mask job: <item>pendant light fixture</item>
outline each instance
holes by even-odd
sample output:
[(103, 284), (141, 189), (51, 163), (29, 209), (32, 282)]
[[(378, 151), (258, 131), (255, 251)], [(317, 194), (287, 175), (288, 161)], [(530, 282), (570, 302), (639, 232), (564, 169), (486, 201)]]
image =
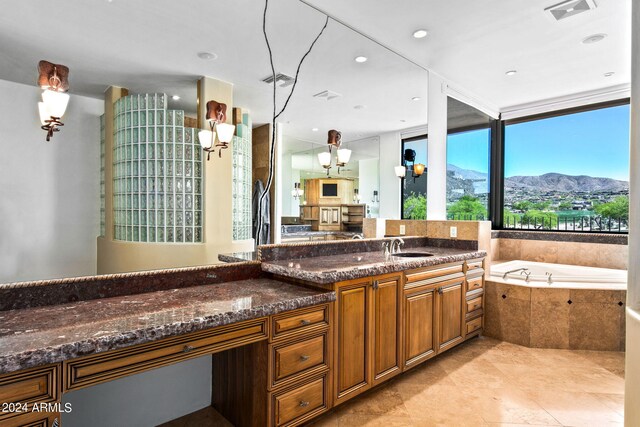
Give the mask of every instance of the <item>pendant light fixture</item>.
[[(206, 119), (210, 125), (210, 130), (199, 130), (198, 135), (199, 141), (204, 151), (208, 153), (207, 158), (207, 162), (210, 158), (211, 152), (215, 152), (216, 148), (219, 148), (219, 157), (221, 158), (222, 149), (227, 149), (232, 139), (235, 132), (235, 126), (225, 123), (226, 119), (226, 112), (227, 108), (226, 104), (211, 100), (206, 103), (207, 108)], [(219, 142), (216, 144), (216, 135)]]
[(329, 147), (329, 152), (322, 152), (318, 154), (318, 160), (322, 167), (327, 170), (327, 175), (328, 177), (331, 167), (332, 158), (331, 154), (333, 148), (336, 148), (336, 165), (338, 168), (338, 173), (340, 173), (340, 168), (344, 167), (349, 161), (353, 150), (341, 148), (341, 132), (333, 129), (328, 132), (328, 139), (327, 143)]
[(44, 90), (42, 94), (42, 102), (38, 102), (38, 107), (41, 124), (41, 128), (47, 132), (46, 141), (50, 141), (54, 132), (58, 132), (60, 127), (64, 125), (61, 121), (67, 107), (69, 99), (67, 92), (69, 88), (68, 78), (69, 70), (66, 66), (52, 63), (43, 60), (38, 63), (39, 74), (38, 85)]

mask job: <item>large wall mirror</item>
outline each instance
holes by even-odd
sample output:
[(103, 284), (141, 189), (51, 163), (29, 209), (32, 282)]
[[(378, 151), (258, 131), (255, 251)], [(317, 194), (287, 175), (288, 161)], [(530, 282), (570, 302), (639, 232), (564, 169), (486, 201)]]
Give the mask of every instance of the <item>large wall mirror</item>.
[[(36, 3), (20, 2), (1, 21), (0, 35), (14, 41), (0, 47), (2, 57), (21, 58), (0, 67), (0, 79), (12, 82), (6, 90), (7, 96), (26, 101), (14, 125), (29, 130), (21, 133), (20, 150), (12, 146), (12, 134), (0, 139), (6, 156), (0, 165), (0, 212), (3, 216), (0, 228), (0, 283), (92, 275), (99, 273), (96, 240), (101, 234), (101, 211), (109, 206), (100, 200), (101, 178), (100, 117), (104, 112), (104, 90), (110, 86), (126, 87), (130, 94), (166, 93), (166, 109), (183, 111), (185, 118), (196, 119), (196, 83), (202, 75), (233, 83), (233, 104), (250, 114), (254, 129), (272, 121), (272, 86), (261, 81), (272, 73), (262, 32), (263, 3), (250, 0), (210, 2), (198, 1), (188, 7), (203, 12), (195, 22), (169, 20), (168, 16), (184, 16), (182, 4), (168, 2), (165, 6), (173, 11), (156, 17), (153, 28), (143, 29), (156, 3), (146, 0), (134, 6), (123, 3), (58, 5), (44, 26)], [(389, 150), (380, 143), (383, 135), (425, 125), (428, 72), (331, 18), (325, 31), (302, 66), (296, 90), (285, 113), (278, 120), (277, 197), (273, 198), (278, 226), (299, 222), (310, 192), (307, 182), (324, 178), (349, 182), (342, 204), (362, 204), (364, 217), (379, 217), (381, 201), (390, 196), (381, 190), (380, 158), (393, 158), (394, 163), (400, 162), (396, 146)], [(297, 64), (324, 23), (326, 15), (297, 0), (270, 1), (267, 23), (277, 73), (294, 76)], [(37, 120), (37, 90), (33, 70), (39, 59), (66, 61), (70, 68), (71, 97), (66, 127), (45, 146)], [(83, 41), (59, 39), (55, 51), (59, 58), (33, 43), (33, 33), (54, 25), (79, 25), (91, 34), (92, 45), (104, 46), (104, 50), (89, 49)], [(333, 149), (330, 173), (319, 163), (318, 154), (328, 152), (327, 135), (332, 128), (342, 133), (342, 148), (351, 150), (350, 160), (338, 170)], [(168, 258), (137, 270), (188, 266), (217, 263), (218, 248), (203, 257)], [(71, 21), (79, 12), (71, 9), (84, 8), (87, 16), (102, 17), (100, 8), (110, 8), (104, 19), (114, 20), (119, 28), (131, 29), (122, 33), (89, 30), (97, 23)], [(145, 31), (145, 38), (159, 40), (155, 45), (143, 44), (148, 51), (136, 53), (137, 34), (134, 27)], [(193, 33), (188, 43), (167, 31), (177, 25), (187, 25)], [(217, 154), (207, 164), (206, 155), (193, 154), (194, 164), (202, 161), (203, 174), (216, 167)], [(277, 104), (281, 107), (291, 86), (285, 82), (278, 89)], [(24, 162), (47, 178), (30, 180)], [(218, 56), (213, 60), (199, 59), (196, 53), (211, 50)], [(173, 242), (187, 252), (200, 243), (193, 239), (188, 243)], [(217, 188), (202, 188), (202, 198), (217, 197)], [(219, 17), (211, 27), (209, 10)], [(304, 194), (294, 196), (298, 182)]]

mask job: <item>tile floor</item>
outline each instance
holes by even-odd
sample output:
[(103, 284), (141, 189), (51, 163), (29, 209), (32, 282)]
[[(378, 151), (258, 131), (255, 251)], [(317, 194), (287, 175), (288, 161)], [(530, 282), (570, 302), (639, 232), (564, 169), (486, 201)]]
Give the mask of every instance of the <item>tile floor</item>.
[[(624, 353), (571, 350), (533, 349), (481, 336), (463, 344), (338, 407), (311, 423), (313, 427), (406, 426), (488, 427), (493, 426), (622, 426), (624, 401)], [(164, 425), (168, 427), (231, 426), (210, 407)]]
[(451, 350), (336, 408), (313, 423), (313, 427), (356, 426), (516, 426), (527, 425), (550, 426), (622, 426), (624, 403), (624, 353), (570, 350), (532, 349), (481, 336)]

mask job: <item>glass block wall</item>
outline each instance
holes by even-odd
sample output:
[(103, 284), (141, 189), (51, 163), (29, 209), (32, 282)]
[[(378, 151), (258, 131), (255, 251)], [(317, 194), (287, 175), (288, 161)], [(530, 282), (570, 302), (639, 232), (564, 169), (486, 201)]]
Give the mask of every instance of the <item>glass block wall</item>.
[(184, 110), (167, 110), (167, 94), (150, 94), (130, 95), (119, 99), (114, 106), (114, 235), (117, 240), (140, 242), (202, 242), (203, 237), (202, 222), (203, 190), (202, 175), (202, 152), (197, 140), (197, 129), (184, 127)]
[(105, 224), (106, 220), (105, 209), (105, 116), (104, 114), (100, 116), (100, 236), (105, 236)]
[(252, 125), (250, 117), (248, 113), (242, 113), (242, 123), (237, 124), (236, 129), (236, 135), (233, 139), (232, 144), (232, 197), (233, 221), (232, 228), (234, 241), (252, 239), (252, 206), (251, 202), (252, 196)]

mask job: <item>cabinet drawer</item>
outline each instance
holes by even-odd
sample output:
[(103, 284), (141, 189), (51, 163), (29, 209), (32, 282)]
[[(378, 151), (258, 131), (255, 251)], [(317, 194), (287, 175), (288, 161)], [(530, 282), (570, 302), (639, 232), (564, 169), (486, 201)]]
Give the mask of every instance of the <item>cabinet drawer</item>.
[(442, 276), (447, 276), (458, 273), (462, 273), (463, 267), (462, 263), (457, 264), (451, 264), (428, 269), (417, 270), (413, 270), (406, 272), (406, 283), (408, 283), (430, 279), (433, 279)]
[[(27, 410), (31, 411), (33, 403), (39, 403), (56, 402), (59, 398), (59, 379), (61, 370), (59, 365), (51, 365), (12, 373), (0, 376), (0, 403), (28, 403)], [(0, 420), (18, 415), (20, 413), (10, 412), (0, 412)]]
[(328, 364), (327, 333), (314, 337), (302, 341), (271, 346), (271, 359), (270, 363), (272, 375), (270, 386), (275, 387), (285, 383), (290, 383), (300, 379), (301, 376), (307, 376), (329, 370)]
[(483, 277), (481, 276), (477, 276), (479, 277), (468, 278), (466, 282), (466, 292), (469, 292), (484, 288), (483, 287)]
[(2, 421), (2, 427), (58, 427), (60, 424), (60, 417), (58, 413), (28, 412)]
[(123, 349), (96, 354), (81, 358), (64, 362), (64, 384), (65, 390), (72, 390), (160, 367), (183, 360), (204, 355), (263, 340), (268, 338), (268, 326), (266, 317), (239, 323), (222, 326), (181, 336), (159, 340), (155, 342), (137, 345)]
[(466, 323), (466, 334), (468, 335), (482, 328), (482, 317), (478, 317)]
[(466, 313), (470, 313), (483, 307), (483, 301), (482, 296), (480, 296), (466, 301)]
[(477, 259), (475, 260), (471, 260), (467, 261), (467, 265), (466, 269), (467, 273), (476, 272), (482, 270), (483, 264), (483, 260), (481, 259)]
[(272, 396), (274, 420), (275, 426), (287, 426), (298, 425), (311, 418), (328, 409), (328, 406), (326, 377), (322, 377), (280, 394), (275, 394)]
[(329, 304), (320, 306), (316, 306), (309, 308), (281, 314), (273, 317), (272, 330), (272, 338), (277, 339), (304, 331), (326, 327), (329, 325)]

